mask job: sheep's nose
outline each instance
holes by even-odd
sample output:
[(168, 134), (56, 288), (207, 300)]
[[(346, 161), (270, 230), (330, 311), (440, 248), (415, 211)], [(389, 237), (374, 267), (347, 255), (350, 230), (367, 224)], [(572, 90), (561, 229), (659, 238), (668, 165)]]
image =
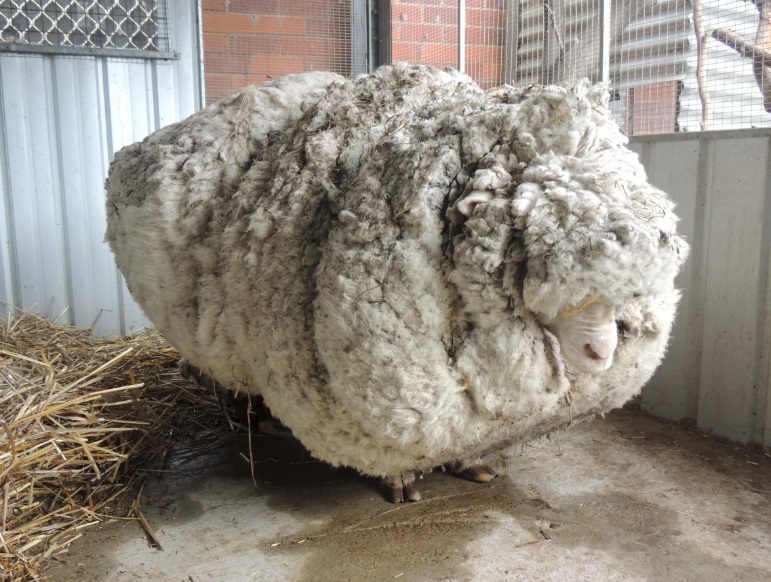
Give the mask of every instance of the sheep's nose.
[(587, 357), (593, 360), (597, 361), (601, 361), (607, 359), (596, 352), (594, 348), (588, 343), (584, 346), (584, 351)]
[(592, 360), (597, 361), (602, 361), (607, 360), (613, 356), (616, 346), (616, 341), (606, 340), (608, 341), (599, 341), (585, 344), (584, 349), (585, 355)]

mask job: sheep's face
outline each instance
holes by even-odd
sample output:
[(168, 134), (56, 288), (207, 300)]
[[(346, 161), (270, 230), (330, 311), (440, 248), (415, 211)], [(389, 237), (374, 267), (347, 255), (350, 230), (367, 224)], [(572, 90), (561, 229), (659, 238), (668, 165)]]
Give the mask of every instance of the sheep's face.
[(618, 332), (615, 317), (615, 307), (609, 302), (603, 299), (597, 299), (579, 307), (563, 311), (555, 318), (545, 325), (557, 337), (562, 355), (568, 367), (580, 372), (589, 373), (596, 373), (607, 369), (612, 365), (614, 353), (618, 342)]

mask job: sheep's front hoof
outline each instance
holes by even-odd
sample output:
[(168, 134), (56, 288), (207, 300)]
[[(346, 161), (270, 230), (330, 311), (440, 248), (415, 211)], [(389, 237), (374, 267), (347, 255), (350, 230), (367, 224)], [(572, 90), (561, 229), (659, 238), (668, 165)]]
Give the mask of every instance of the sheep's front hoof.
[(497, 477), (497, 473), (487, 465), (483, 463), (481, 459), (475, 459), (470, 461), (460, 461), (447, 466), (446, 469), (449, 474), (471, 481), (479, 483), (487, 483)]
[(398, 475), (384, 477), (381, 481), (386, 489), (386, 497), (393, 503), (399, 503), (411, 501), (418, 501), (422, 498), (415, 486), (415, 481), (416, 477), (414, 472), (409, 472)]

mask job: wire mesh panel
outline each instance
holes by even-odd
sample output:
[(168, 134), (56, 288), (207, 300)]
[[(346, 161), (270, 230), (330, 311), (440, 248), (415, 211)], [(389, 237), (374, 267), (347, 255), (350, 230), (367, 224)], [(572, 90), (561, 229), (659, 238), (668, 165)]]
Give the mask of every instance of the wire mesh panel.
[(482, 87), (489, 88), (501, 85), (504, 81), (504, 71), (503, 67), (505, 46), (506, 0), (467, 0), (465, 8), (465, 72), (477, 81)]
[(678, 123), (682, 131), (763, 127), (771, 127), (771, 0), (692, 0), (694, 7), (693, 18), (694, 26), (693, 49), (688, 56), (680, 103)]
[[(572, 82), (582, 77), (610, 83), (613, 114), (628, 134), (636, 134), (771, 126), (771, 0), (392, 0), (390, 9), (391, 59), (463, 69), (486, 89), (503, 83), (523, 84)], [(364, 11), (383, 3), (367, 0), (203, 0), (207, 99), (210, 103), (247, 84), (260, 82), (281, 74), (322, 68), (346, 75), (362, 70), (352, 66), (352, 52), (368, 50), (366, 44), (352, 48), (352, 28), (356, 28), (356, 6), (365, 6)]]
[[(600, 81), (601, 37), (606, 34), (609, 66), (607, 78), (613, 91), (612, 109), (617, 120), (629, 134), (639, 134), (710, 129), (734, 129), (771, 126), (771, 0), (608, 0), (604, 3), (599, 0), (513, 0), (507, 4), (507, 81), (517, 83), (542, 83), (571, 81), (583, 77)], [(602, 6), (609, 3), (609, 17), (603, 25)]]
[(522, 0), (518, 2), (514, 0), (510, 9), (517, 13), (510, 34), (516, 38), (517, 47), (513, 81), (520, 84), (561, 82), (583, 77), (597, 78), (600, 55), (600, 16), (598, 0)]
[[(394, 61), (407, 61), (441, 67), (461, 68), (482, 86), (487, 88), (499, 85), (503, 82), (503, 66), (506, 41), (506, 0), (466, 0), (461, 11), (461, 4), (456, 0), (395, 0), (392, 4), (392, 52)], [(462, 39), (459, 33), (459, 23), (462, 16), (464, 22)], [(461, 54), (460, 42), (464, 47)]]
[(418, 0), (392, 1), (392, 57), (394, 61), (405, 61), (430, 65), (442, 68), (447, 67), (458, 68), (459, 42), (458, 30), (459, 14), (457, 2), (449, 2)]
[(316, 70), (332, 71), (347, 76), (351, 74), (352, 13), (351, 0), (203, 0), (204, 65), (207, 103), (211, 103), (247, 85), (259, 83), (284, 74)]
[(168, 50), (165, 2), (161, 0), (1, 0), (0, 5), (0, 42), (55, 47), (103, 48), (151, 51)]
[(613, 10), (612, 14), (620, 24), (612, 33), (610, 49), (611, 74), (610, 78), (616, 100), (613, 105), (617, 120), (629, 134), (671, 132), (679, 130), (677, 119), (682, 82), (687, 74), (687, 61), (693, 47), (692, 4), (691, 0), (635, 0), (620, 3)]

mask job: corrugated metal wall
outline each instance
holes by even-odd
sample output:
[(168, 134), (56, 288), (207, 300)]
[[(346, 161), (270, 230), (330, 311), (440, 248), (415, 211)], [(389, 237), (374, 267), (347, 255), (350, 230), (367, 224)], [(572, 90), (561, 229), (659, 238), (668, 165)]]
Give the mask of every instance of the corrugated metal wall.
[(168, 17), (172, 49), (180, 53), (181, 60), (155, 60), (0, 53), (0, 298), (3, 302), (54, 317), (61, 315), (60, 321), (93, 328), (100, 334), (122, 333), (146, 324), (145, 317), (130, 297), (103, 238), (105, 227), (103, 184), (110, 160), (118, 149), (140, 139), (160, 127), (183, 118), (201, 107), (198, 13), (195, 2), (170, 2)]
[(662, 366), (643, 392), (643, 406), (655, 415), (676, 420), (686, 417), (696, 419), (698, 426), (737, 441), (771, 444), (771, 287), (769, 279), (771, 255), (771, 130), (735, 131), (636, 137), (631, 146), (639, 153), (653, 183), (667, 191), (678, 204), (682, 230), (692, 246), (692, 254), (679, 280), (684, 293), (668, 354)]

